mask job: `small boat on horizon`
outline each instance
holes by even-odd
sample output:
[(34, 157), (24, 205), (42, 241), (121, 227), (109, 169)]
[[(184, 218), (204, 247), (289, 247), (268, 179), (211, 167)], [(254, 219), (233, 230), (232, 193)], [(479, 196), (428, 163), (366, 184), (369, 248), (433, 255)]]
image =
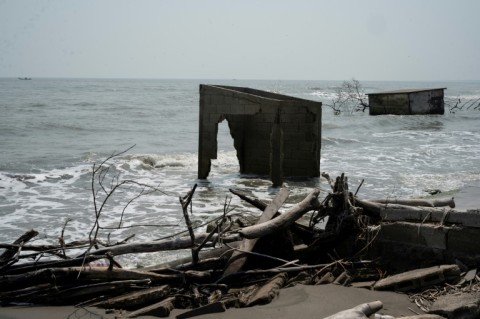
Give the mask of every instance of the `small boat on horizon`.
[(29, 77), (18, 77), (19, 80), (31, 80), (31, 78)]

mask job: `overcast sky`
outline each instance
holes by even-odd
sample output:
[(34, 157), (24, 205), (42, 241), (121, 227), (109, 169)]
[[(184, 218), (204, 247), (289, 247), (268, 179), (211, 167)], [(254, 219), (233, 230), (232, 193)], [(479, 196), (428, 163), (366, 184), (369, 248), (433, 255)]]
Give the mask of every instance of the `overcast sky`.
[(348, 0), (344, 1), (264, 0), (78, 0), (0, 0), (0, 77), (30, 76), (35, 77), (162, 78), (343, 80), (354, 77), (360, 80), (480, 80), (480, 0), (386, 0), (370, 1)]

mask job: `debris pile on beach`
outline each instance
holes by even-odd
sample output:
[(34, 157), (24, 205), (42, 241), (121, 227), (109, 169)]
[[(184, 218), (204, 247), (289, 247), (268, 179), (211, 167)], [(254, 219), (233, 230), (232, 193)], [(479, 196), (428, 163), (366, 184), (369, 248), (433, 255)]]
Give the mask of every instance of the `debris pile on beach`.
[[(335, 284), (369, 289), (405, 292), (424, 312), (452, 318), (461, 313), (478, 315), (480, 307), (480, 278), (477, 274), (480, 252), (474, 236), (480, 227), (479, 211), (455, 212), (453, 198), (402, 200), (398, 199), (364, 200), (356, 196), (361, 186), (353, 193), (349, 189), (347, 177), (342, 174), (334, 180), (324, 173), (332, 189), (323, 199), (319, 200), (320, 190), (314, 189), (301, 201), (287, 209), (280, 211), (289, 194), (288, 189), (282, 188), (271, 202), (267, 203), (237, 190), (230, 191), (263, 212), (258, 219), (244, 217), (232, 218), (227, 211), (208, 226), (206, 233), (195, 233), (189, 215), (196, 186), (185, 196), (180, 199), (189, 236), (180, 237), (158, 241), (135, 243), (120, 242), (114, 245), (107, 245), (97, 240), (67, 243), (60, 237), (59, 244), (47, 246), (29, 245), (29, 241), (39, 233), (33, 230), (28, 231), (11, 244), (0, 244), (4, 251), (0, 258), (0, 300), (3, 306), (18, 304), (91, 306), (113, 310), (123, 317), (136, 317), (141, 315), (168, 316), (173, 308), (190, 309), (176, 318), (185, 318), (210, 313), (222, 312), (231, 307), (247, 307), (269, 303), (276, 297), (280, 289), (298, 284), (309, 285)], [(118, 255), (174, 250), (189, 249), (192, 257), (158, 266), (138, 269), (123, 269), (115, 259)], [(89, 247), (83, 254), (71, 257), (67, 253), (72, 247)], [(463, 298), (448, 299), (459, 294)], [(47, 262), (41, 256), (50, 256)], [(36, 261), (26, 262), (27, 257)]]

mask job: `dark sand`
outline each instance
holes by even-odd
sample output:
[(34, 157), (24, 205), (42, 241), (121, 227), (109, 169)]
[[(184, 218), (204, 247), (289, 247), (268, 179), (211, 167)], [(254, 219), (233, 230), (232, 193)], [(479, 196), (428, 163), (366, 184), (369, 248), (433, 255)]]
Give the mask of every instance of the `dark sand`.
[[(396, 316), (416, 315), (409, 308), (419, 313), (424, 313), (413, 303), (411, 303), (406, 295), (390, 292), (385, 292), (373, 291), (361, 288), (351, 288), (330, 284), (329, 285), (311, 286), (300, 285), (290, 288), (282, 289), (278, 297), (271, 303), (267, 305), (248, 308), (228, 309), (225, 313), (200, 316), (201, 319), (214, 318), (246, 319), (259, 318), (270, 319), (295, 318), (302, 319), (312, 318), (319, 319), (362, 303), (378, 300), (382, 301), (384, 306), (380, 313)], [(176, 310), (172, 315), (179, 313)]]
[[(199, 316), (200, 319), (217, 318), (244, 319), (261, 318), (283, 319), (292, 318), (312, 318), (319, 319), (362, 303), (381, 300), (385, 306), (380, 313), (396, 316), (405, 316), (423, 312), (413, 303), (409, 301), (406, 295), (390, 292), (381, 292), (358, 288), (351, 288), (330, 284), (329, 285), (313, 286), (298, 285), (291, 288), (282, 289), (278, 297), (271, 303), (267, 305), (249, 308), (229, 309), (225, 312), (221, 313)], [(75, 307), (20, 307), (16, 306), (0, 308), (0, 319), (36, 319), (93, 318), (115, 318), (113, 314), (106, 315), (104, 309), (91, 309), (96, 315), (79, 308), (75, 314)], [(183, 310), (175, 310), (171, 314), (172, 319)], [(155, 318), (157, 317), (145, 316), (143, 318)]]
[[(395, 316), (410, 316), (419, 313), (423, 313), (417, 306), (409, 301), (406, 295), (390, 292), (380, 292), (357, 288), (350, 288), (334, 285), (310, 286), (298, 285), (292, 288), (282, 289), (279, 296), (269, 305), (238, 309), (228, 309), (225, 313), (207, 315), (196, 317), (201, 319), (218, 318), (243, 319), (262, 318), (282, 319), (293, 318), (312, 318), (319, 319), (362, 303), (378, 300), (383, 301), (384, 307), (379, 313)], [(13, 307), (0, 307), (0, 319), (66, 319), (87, 318), (91, 319), (108, 318), (115, 318), (115, 314), (105, 314), (105, 310), (99, 309), (91, 309), (92, 313), (82, 309), (77, 309), (71, 306), (63, 307), (37, 307), (15, 306)], [(455, 210), (480, 209), (480, 180), (469, 183), (457, 193), (444, 196), (454, 196), (456, 205)], [(173, 318), (183, 311), (175, 309), (169, 317)], [(157, 317), (144, 316), (143, 318), (155, 318)]]

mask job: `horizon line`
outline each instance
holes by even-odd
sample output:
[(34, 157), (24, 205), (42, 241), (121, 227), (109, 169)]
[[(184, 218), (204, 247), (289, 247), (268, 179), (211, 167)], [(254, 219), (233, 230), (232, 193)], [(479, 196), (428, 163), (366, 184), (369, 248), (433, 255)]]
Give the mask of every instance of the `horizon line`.
[[(216, 80), (239, 81), (332, 81), (337, 82), (348, 81), (354, 79), (359, 79), (354, 77), (352, 78), (340, 80), (336, 79), (289, 79), (245, 78), (186, 78), (154, 77), (87, 77), (53, 76), (40, 76), (36, 77), (32, 76), (28, 76), (29, 79), (80, 79), (103, 80), (198, 80)], [(366, 80), (358, 80), (361, 82), (427, 82), (478, 82), (480, 79), (465, 79), (461, 80), (455, 79), (430, 80), (422, 79), (400, 80), (377, 80), (368, 79)], [(19, 79), (24, 78), (24, 76), (0, 76), (0, 79)]]

